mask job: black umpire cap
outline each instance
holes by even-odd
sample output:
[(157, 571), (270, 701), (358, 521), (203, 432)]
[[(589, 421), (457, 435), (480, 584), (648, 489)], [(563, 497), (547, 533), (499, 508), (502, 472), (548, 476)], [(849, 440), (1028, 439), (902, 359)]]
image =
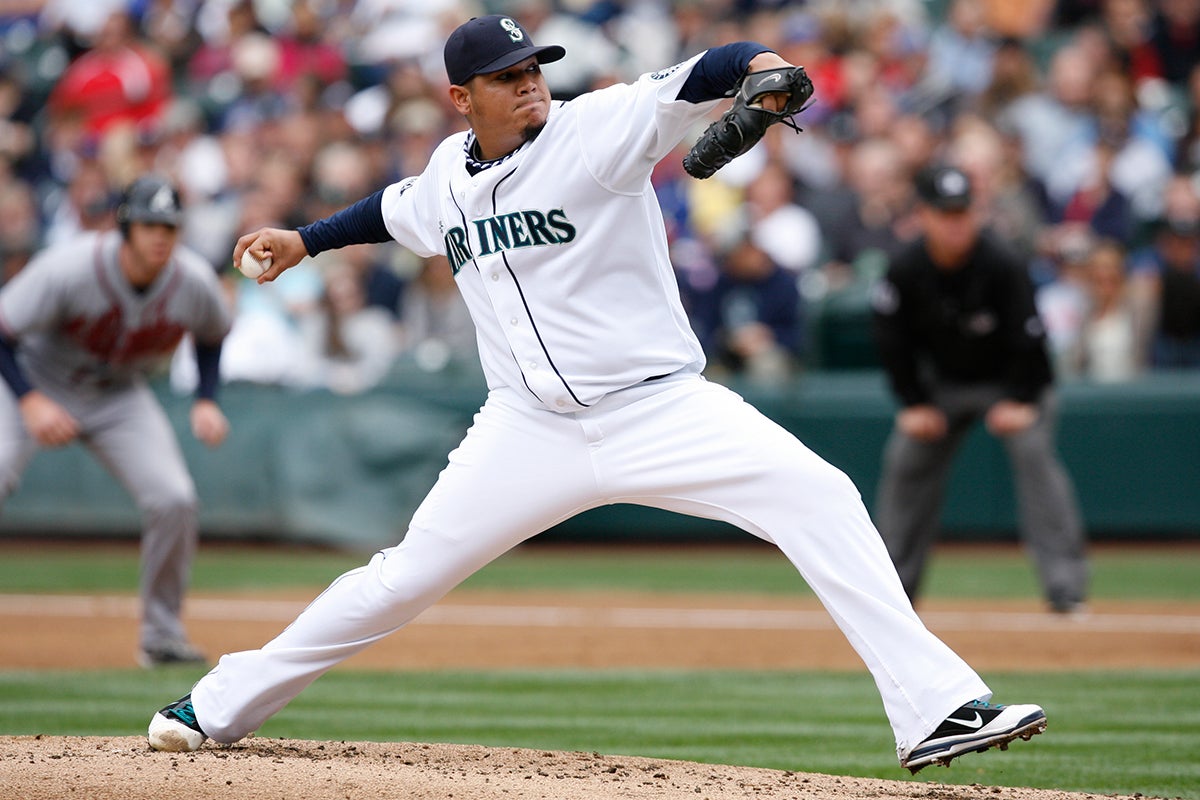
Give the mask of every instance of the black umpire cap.
[(939, 210), (952, 212), (965, 211), (971, 205), (971, 184), (967, 175), (960, 169), (948, 166), (933, 166), (922, 169), (916, 178), (916, 189), (918, 197), (922, 202)]
[(528, 58), (536, 56), (539, 63), (548, 63), (562, 59), (567, 51), (559, 45), (535, 46), (526, 30), (511, 17), (499, 14), (473, 18), (451, 33), (444, 47), (444, 58), (448, 78), (451, 84), (461, 86), (476, 75), (504, 70)]

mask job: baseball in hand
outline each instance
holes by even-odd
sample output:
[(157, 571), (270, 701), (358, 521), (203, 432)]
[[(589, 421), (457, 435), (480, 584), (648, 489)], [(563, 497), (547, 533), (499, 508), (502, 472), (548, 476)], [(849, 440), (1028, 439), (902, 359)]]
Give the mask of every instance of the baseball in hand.
[(253, 279), (258, 278), (271, 268), (272, 260), (269, 256), (261, 261), (252, 255), (248, 248), (242, 254), (239, 265), (239, 271), (248, 278)]

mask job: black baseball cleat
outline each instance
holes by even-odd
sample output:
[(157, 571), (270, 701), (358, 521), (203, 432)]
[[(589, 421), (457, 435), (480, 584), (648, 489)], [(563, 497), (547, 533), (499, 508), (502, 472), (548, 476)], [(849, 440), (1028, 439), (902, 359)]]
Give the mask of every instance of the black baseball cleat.
[(1036, 705), (995, 705), (980, 701), (973, 701), (962, 706), (945, 719), (932, 734), (901, 759), (901, 766), (910, 770), (914, 774), (924, 767), (933, 764), (948, 766), (953, 758), (966, 753), (983, 751), (995, 747), (1005, 750), (1010, 742), (1018, 738), (1027, 740), (1045, 730), (1047, 722), (1043, 709)]
[(190, 752), (199, 749), (207, 737), (197, 722), (190, 693), (163, 708), (153, 716), (148, 729), (148, 742), (153, 750), (175, 752)]

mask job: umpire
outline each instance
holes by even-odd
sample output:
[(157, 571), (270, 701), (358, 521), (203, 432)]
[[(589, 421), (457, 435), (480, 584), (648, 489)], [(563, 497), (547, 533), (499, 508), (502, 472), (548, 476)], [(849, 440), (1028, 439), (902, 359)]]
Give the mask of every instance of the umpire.
[(1044, 596), (1053, 612), (1081, 612), (1089, 579), (1084, 535), (1071, 481), (1058, 458), (1054, 441), (1056, 402), (1043, 327), (1036, 311), (1033, 289), (1024, 266), (983, 227), (979, 213), (972, 205), (968, 175), (953, 167), (935, 166), (921, 171), (916, 181), (921, 236), (896, 256), (872, 296), (875, 335), (882, 362), (900, 407), (884, 453), (883, 471), (876, 507), (876, 521), (910, 599), (916, 597), (928, 553), (936, 537), (947, 478), (954, 455), (971, 427), (979, 420), (1005, 445), (1015, 476), (1020, 533), (1036, 565)]

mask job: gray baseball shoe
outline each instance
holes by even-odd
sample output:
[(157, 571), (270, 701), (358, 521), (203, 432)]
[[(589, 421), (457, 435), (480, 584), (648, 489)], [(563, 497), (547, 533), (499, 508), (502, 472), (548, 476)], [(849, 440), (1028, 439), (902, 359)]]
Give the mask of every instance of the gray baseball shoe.
[(952, 759), (965, 753), (980, 752), (995, 747), (1005, 750), (1012, 741), (1018, 738), (1027, 740), (1045, 730), (1047, 722), (1043, 709), (1036, 705), (995, 705), (980, 701), (973, 701), (960, 707), (942, 722), (932, 734), (901, 759), (901, 766), (910, 770), (914, 774), (924, 767), (933, 764), (948, 766)]
[(199, 749), (207, 737), (197, 722), (190, 693), (155, 713), (150, 722), (148, 729), (148, 740), (150, 747), (157, 751), (180, 752), (190, 752)]

